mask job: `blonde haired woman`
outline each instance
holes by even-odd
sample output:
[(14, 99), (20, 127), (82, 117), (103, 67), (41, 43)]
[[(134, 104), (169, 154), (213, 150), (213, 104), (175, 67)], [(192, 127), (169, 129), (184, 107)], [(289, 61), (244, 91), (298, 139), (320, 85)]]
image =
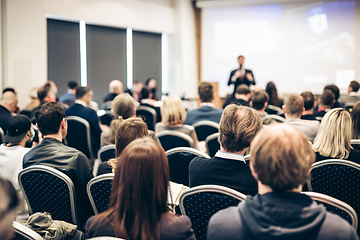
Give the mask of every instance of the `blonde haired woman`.
[(351, 146), (352, 128), (351, 116), (347, 111), (341, 108), (335, 108), (326, 113), (324, 117), (321, 122), (317, 135), (314, 140), (313, 148), (316, 154), (316, 161), (328, 159), (343, 159), (350, 160), (355, 162), (360, 163), (360, 152), (356, 150)]
[(158, 133), (164, 131), (178, 131), (184, 133), (188, 135), (194, 140), (195, 148), (199, 149), (199, 144), (197, 136), (194, 127), (187, 125), (183, 124), (185, 120), (186, 116), (186, 111), (182, 103), (181, 99), (175, 96), (168, 96), (164, 101), (162, 107), (161, 105), (161, 110), (162, 122), (155, 124), (155, 132)]

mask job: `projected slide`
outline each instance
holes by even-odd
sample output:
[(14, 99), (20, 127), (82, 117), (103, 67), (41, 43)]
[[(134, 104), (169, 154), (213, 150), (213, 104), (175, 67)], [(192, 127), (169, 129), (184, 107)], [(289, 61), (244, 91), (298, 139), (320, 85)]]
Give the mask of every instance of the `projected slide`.
[(203, 9), (202, 62), (202, 80), (219, 82), (220, 93), (222, 96), (232, 91), (226, 86), (230, 71), (237, 68), (237, 55), (245, 55), (245, 67), (253, 71), (257, 84), (264, 87), (268, 81), (273, 80), (281, 93), (301, 92), (306, 90), (310, 90), (316, 93), (321, 93), (323, 88), (327, 84), (334, 83), (342, 88), (346, 88), (348, 84), (355, 76), (354, 66), (355, 36), (355, 1), (336, 1), (332, 2), (324, 2), (300, 4), (270, 5), (208, 9)]

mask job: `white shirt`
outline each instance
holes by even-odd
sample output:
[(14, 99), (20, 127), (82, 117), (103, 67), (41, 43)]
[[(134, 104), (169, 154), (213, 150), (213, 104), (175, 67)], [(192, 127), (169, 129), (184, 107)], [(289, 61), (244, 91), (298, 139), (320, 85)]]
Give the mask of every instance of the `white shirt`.
[(19, 173), (23, 168), (23, 158), (26, 153), (30, 150), (30, 148), (26, 148), (18, 145), (8, 147), (3, 144), (1, 145), (0, 146), (0, 176), (8, 180), (13, 184), (16, 189), (19, 189), (18, 179), (18, 175)]

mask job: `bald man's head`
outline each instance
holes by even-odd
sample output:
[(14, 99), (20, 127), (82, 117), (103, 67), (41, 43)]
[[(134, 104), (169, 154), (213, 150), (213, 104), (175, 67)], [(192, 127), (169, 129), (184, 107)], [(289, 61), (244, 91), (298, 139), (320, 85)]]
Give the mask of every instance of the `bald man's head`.
[(15, 93), (11, 91), (8, 91), (3, 94), (2, 93), (0, 104), (1, 105), (8, 109), (10, 112), (14, 112), (15, 111), (17, 106), (18, 100), (16, 93)]
[(117, 80), (114, 80), (110, 82), (109, 87), (109, 92), (112, 93), (119, 94), (123, 93), (123, 85), (121, 81)]

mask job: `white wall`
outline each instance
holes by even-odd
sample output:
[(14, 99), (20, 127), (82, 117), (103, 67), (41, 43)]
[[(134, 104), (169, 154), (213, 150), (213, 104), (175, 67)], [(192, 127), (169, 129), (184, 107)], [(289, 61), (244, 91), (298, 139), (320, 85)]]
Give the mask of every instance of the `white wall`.
[[(115, 27), (131, 27), (136, 30), (163, 33), (169, 33), (169, 93), (180, 96), (185, 90), (190, 92), (185, 96), (193, 96), (193, 87), (196, 91), (197, 82), (195, 42), (194, 18), (191, 4), (191, 0), (154, 0), (150, 1), (140, 0), (19, 0), (2, 0), (5, 4), (5, 13), (2, 32), (4, 38), (3, 47), (4, 61), (3, 78), (1, 78), (0, 87), (12, 86), (19, 92), (19, 105), (21, 109), (29, 102), (28, 93), (31, 87), (43, 85), (47, 79), (47, 45), (46, 18), (48, 17), (72, 21), (85, 20), (87, 23)], [(174, 90), (174, 86), (179, 87)], [(186, 84), (182, 84), (184, 80)]]

